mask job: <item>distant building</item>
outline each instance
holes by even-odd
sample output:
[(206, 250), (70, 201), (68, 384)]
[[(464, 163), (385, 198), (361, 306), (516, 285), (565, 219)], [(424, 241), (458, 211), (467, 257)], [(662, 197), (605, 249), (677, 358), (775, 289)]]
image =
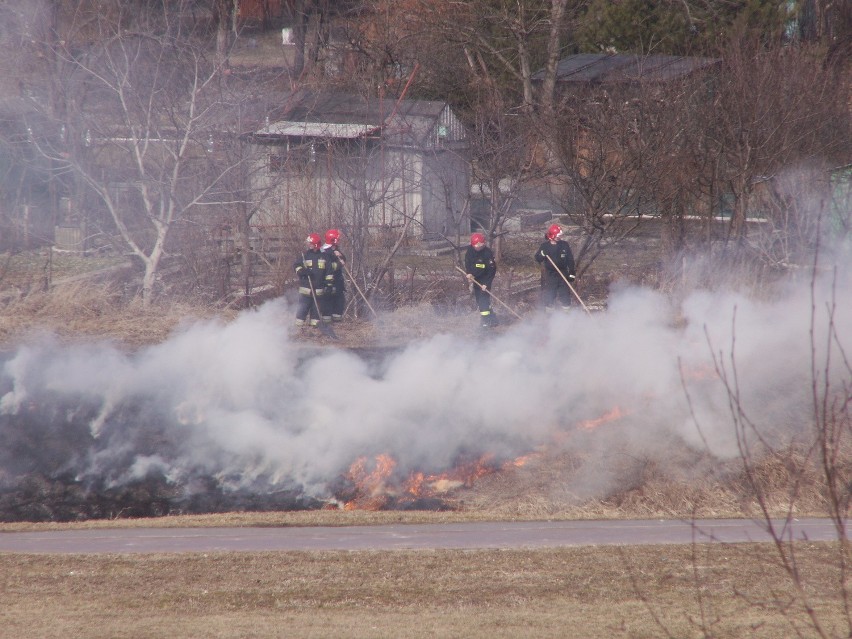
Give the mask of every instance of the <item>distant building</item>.
[[(610, 180), (625, 171), (621, 163), (624, 151), (641, 133), (638, 125), (648, 104), (665, 105), (670, 98), (678, 95), (678, 87), (684, 82), (703, 81), (706, 73), (709, 79), (722, 65), (721, 59), (705, 57), (595, 53), (586, 53), (567, 56), (559, 61), (556, 70), (555, 102), (558, 119), (567, 114), (572, 123), (564, 140), (572, 146), (565, 149), (577, 177), (594, 181), (593, 174), (608, 175)], [(555, 210), (583, 210), (589, 195), (579, 192), (574, 181), (557, 179), (550, 186)], [(612, 202), (608, 205), (614, 211), (621, 211), (629, 193), (620, 192), (616, 186), (599, 185), (598, 196), (607, 191)], [(656, 214), (654, 198), (645, 197), (636, 203), (635, 210), (644, 214)], [(544, 68), (532, 75), (534, 83), (541, 83), (545, 75)], [(545, 165), (549, 158), (541, 157), (536, 160)]]
[[(628, 54), (601, 54), (579, 54), (568, 56), (560, 60), (557, 67), (557, 85), (564, 91), (571, 87), (576, 90), (579, 85), (589, 87), (622, 84), (636, 84), (642, 82), (665, 83), (688, 76), (698, 71), (721, 65), (721, 60), (716, 58), (658, 55), (643, 56)], [(533, 74), (533, 81), (541, 81), (544, 76), (544, 69)]]
[(275, 234), (290, 228), (320, 227), (329, 224), (391, 230), (406, 227), (410, 235), (432, 240), (450, 232), (459, 224), (469, 191), (468, 142), (464, 128), (447, 103), (436, 101), (380, 99), (347, 94), (302, 92), (291, 97), (278, 113), (251, 135), (255, 159), (252, 192), (262, 194), (253, 223), (259, 231)]

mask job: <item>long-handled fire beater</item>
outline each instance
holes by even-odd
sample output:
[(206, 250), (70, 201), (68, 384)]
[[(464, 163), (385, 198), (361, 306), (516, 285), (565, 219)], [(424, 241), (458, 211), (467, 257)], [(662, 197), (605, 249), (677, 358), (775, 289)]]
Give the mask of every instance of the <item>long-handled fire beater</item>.
[(545, 256), (553, 267), (563, 280), (586, 312), (586, 313), (591, 314), (588, 308), (584, 303), (574, 288), (569, 281), (562, 272), (557, 266), (549, 255), (545, 255)]
[(351, 273), (344, 263), (341, 262), (341, 266), (360, 295), (368, 307), (375, 317), (379, 317), (377, 313), (368, 300), (368, 299), (359, 286), (356, 280)]
[[(489, 296), (500, 304), (516, 317), (518, 319), (522, 319), (520, 315), (516, 312), (504, 302), (501, 300), (487, 287), (474, 281), (471, 286), (477, 285), (484, 291), (489, 294)], [(457, 266), (454, 267), (467, 278), (467, 274), (464, 270)]]

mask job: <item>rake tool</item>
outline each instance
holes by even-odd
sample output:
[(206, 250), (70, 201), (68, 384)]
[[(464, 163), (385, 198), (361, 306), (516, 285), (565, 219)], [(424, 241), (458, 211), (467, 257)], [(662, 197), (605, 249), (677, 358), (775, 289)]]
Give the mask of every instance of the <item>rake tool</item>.
[[(518, 319), (522, 319), (523, 318), (504, 302), (497, 297), (490, 289), (481, 284), (474, 282), (473, 285), (478, 285), (484, 291), (490, 295), (490, 297), (496, 301), (504, 307), (513, 315)], [(458, 266), (454, 267), (467, 278), (468, 274)]]
[(372, 306), (368, 300), (366, 296), (358, 285), (356, 280), (343, 262), (340, 262), (345, 272), (356, 289), (361, 296), (364, 301), (375, 317), (378, 317), (378, 314)]
[(545, 256), (553, 267), (563, 280), (577, 299), (585, 311), (590, 315), (590, 311), (578, 294), (575, 289), (559, 268), (557, 266), (549, 255), (545, 255)]

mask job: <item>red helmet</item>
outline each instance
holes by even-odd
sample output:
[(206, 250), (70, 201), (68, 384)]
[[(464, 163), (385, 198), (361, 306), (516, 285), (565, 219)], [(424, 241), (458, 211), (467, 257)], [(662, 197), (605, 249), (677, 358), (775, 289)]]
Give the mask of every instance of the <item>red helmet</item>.
[(306, 243), (311, 245), (312, 248), (317, 249), (321, 246), (322, 242), (320, 235), (316, 233), (310, 233), (307, 237), (305, 241)]
[(337, 229), (328, 229), (325, 234), (325, 242), (331, 245), (335, 245), (338, 243), (340, 236), (340, 231)]
[(551, 240), (558, 239), (562, 234), (562, 228), (556, 224), (552, 224), (548, 229), (546, 233), (546, 239)]
[(478, 233), (473, 233), (470, 237), (470, 245), (475, 246), (478, 244), (484, 244), (486, 241), (484, 234), (476, 232)]

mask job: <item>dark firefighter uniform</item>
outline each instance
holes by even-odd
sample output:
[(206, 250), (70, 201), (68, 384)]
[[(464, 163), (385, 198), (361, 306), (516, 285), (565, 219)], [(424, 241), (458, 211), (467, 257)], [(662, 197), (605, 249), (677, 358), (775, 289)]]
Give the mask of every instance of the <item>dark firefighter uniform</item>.
[(497, 271), (497, 267), (493, 253), (489, 247), (482, 245), (478, 251), (474, 246), (469, 246), (465, 255), (465, 272), (473, 277), (472, 291), (480, 314), (482, 328), (488, 328), (496, 325), (497, 319), (492, 307), (491, 295), (486, 290), (482, 290), (482, 284), (490, 291)]
[(299, 300), (296, 313), (296, 325), (303, 326), (308, 320), (311, 326), (318, 326), (321, 316), (321, 311), (319, 305), (331, 283), (328, 257), (317, 246), (307, 248), (294, 263), (294, 269), (299, 279)]
[(343, 269), (343, 264), (345, 264), (345, 257), (337, 245), (324, 244), (322, 250), (329, 260), (329, 268), (331, 279), (331, 285), (327, 291), (327, 297), (323, 302), (326, 308), (325, 312), (329, 314), (332, 320), (337, 322), (342, 320), (346, 305), (345, 294), (345, 281)]
[(575, 278), (575, 264), (573, 255), (568, 243), (562, 239), (548, 240), (542, 243), (535, 255), (535, 260), (543, 266), (542, 283), (542, 303), (546, 310), (552, 308), (557, 299), (562, 308), (566, 309), (570, 307), (573, 297), (565, 281), (573, 282)]

